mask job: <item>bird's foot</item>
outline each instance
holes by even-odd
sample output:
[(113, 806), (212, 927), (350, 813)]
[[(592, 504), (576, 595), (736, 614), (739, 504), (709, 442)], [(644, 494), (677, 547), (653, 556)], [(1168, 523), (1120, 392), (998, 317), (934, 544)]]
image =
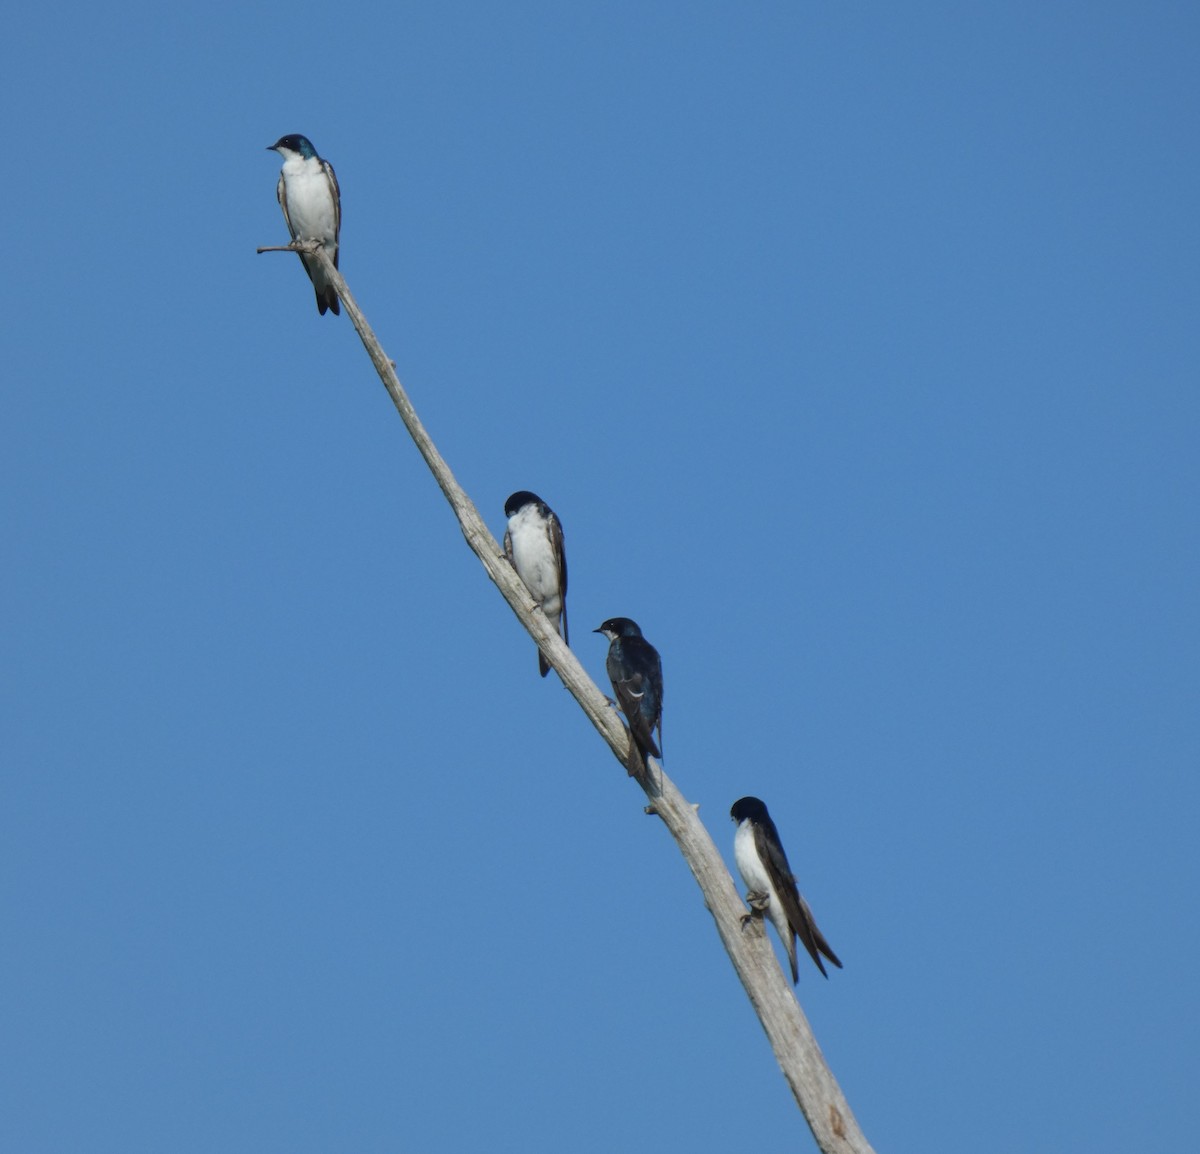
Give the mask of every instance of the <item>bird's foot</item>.
[(746, 902), (750, 907), (750, 911), (740, 917), (743, 931), (750, 922), (762, 919), (764, 913), (769, 905), (769, 895), (755, 891), (749, 891), (746, 896)]

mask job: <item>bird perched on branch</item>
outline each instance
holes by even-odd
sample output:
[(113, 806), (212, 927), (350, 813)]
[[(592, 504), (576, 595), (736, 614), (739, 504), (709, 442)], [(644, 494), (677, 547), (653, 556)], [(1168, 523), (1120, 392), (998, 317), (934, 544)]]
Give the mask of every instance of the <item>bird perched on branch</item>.
[[(567, 570), (562, 526), (554, 512), (531, 491), (518, 491), (510, 496), (505, 505), (508, 526), (504, 540), (505, 554), (537, 604), (564, 641), (569, 644), (565, 603), (567, 587)], [(539, 649), (539, 668), (542, 678), (547, 675), (550, 665)]]
[[(277, 187), (277, 196), (293, 241), (319, 241), (328, 252), (333, 264), (337, 269), (341, 211), (339, 187), (332, 165), (318, 156), (311, 142), (303, 135), (289, 133), (267, 148), (276, 152), (284, 159)], [(302, 263), (313, 284), (320, 315), (330, 310), (336, 315), (340, 314), (339, 300), (333, 285), (328, 281), (317, 256), (299, 254)]]
[(605, 621), (595, 632), (603, 634), (611, 642), (605, 665), (616, 696), (616, 702), (628, 721), (631, 737), (627, 768), (631, 776), (642, 776), (646, 755), (661, 758), (660, 748), (653, 737), (656, 729), (661, 743), (661, 720), (663, 693), (663, 682), (661, 660), (658, 651), (643, 638), (641, 628), (632, 619), (617, 617)]
[(794, 940), (798, 936), (820, 971), (828, 977), (820, 955), (824, 955), (833, 965), (842, 968), (842, 964), (817, 927), (811, 911), (798, 889), (775, 825), (763, 801), (754, 797), (743, 797), (731, 807), (731, 818), (738, 823), (734, 845), (735, 861), (748, 889), (747, 900), (752, 912), (743, 918), (743, 925), (752, 917), (766, 915), (773, 923), (786, 949), (794, 984), (798, 979), (797, 953)]

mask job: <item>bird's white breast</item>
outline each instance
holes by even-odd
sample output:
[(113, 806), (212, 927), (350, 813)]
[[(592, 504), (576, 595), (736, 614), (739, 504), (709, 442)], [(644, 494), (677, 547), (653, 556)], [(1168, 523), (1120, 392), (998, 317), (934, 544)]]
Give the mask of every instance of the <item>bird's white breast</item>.
[(549, 615), (558, 612), (559, 584), (558, 563), (545, 526), (536, 509), (527, 507), (518, 511), (509, 521), (514, 565), (529, 591)]
[(748, 818), (739, 823), (735, 835), (734, 852), (735, 862), (749, 891), (769, 895), (773, 906), (779, 905), (774, 889), (759, 857), (755, 842), (754, 826)]
[(332, 190), (329, 180), (319, 161), (314, 158), (291, 157), (283, 164), (282, 173), (286, 185), (288, 217), (292, 228), (299, 239), (318, 239), (331, 246), (336, 238), (336, 215)]

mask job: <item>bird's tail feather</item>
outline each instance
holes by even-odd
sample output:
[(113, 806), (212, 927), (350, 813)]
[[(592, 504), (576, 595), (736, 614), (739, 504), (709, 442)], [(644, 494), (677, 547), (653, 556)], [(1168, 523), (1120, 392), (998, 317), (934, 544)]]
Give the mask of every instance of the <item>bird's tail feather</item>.
[(799, 972), (795, 939), (793, 935), (789, 934), (785, 941), (786, 950), (790, 966), (793, 983), (795, 986), (798, 982), (798, 976)]

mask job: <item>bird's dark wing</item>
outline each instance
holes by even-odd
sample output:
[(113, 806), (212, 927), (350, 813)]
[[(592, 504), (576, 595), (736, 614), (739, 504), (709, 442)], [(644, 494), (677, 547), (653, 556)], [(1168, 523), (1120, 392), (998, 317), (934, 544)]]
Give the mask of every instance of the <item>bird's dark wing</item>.
[(290, 217), (287, 200), (286, 183), (281, 173), (278, 181), (277, 188), (277, 198), (281, 207), (289, 233), (293, 241), (296, 240), (296, 231), (292, 224)]
[[(321, 165), (331, 187), (334, 203), (334, 243), (332, 257), (332, 264), (338, 269), (340, 246), (341, 202), (339, 185), (332, 165), (327, 160), (322, 160)], [(336, 302), (336, 294), (334, 294), (334, 302)], [(335, 307), (334, 312), (338, 311)]]
[(822, 974), (828, 976), (821, 959), (821, 953), (838, 967), (842, 965), (817, 927), (811, 911), (798, 889), (773, 821), (768, 816), (755, 822), (755, 839), (759, 854), (791, 927)]
[(661, 758), (662, 729), (661, 724), (663, 700), (663, 682), (661, 658), (657, 650), (641, 638), (635, 639), (640, 660), (639, 664), (647, 671), (645, 677), (645, 694), (642, 700), (642, 714), (648, 730), (658, 730), (658, 743), (653, 749), (654, 756)]
[(803, 896), (797, 892), (797, 897), (807, 931), (798, 935), (824, 975), (825, 971), (817, 953), (823, 954), (836, 967), (843, 968), (841, 961), (833, 951), (817, 926), (811, 910)]
[(549, 512), (549, 539), (559, 578), (560, 590), (562, 636), (564, 643), (569, 644), (566, 603), (567, 583), (567, 565), (565, 553), (564, 537), (561, 523), (556, 514)]
[(652, 692), (652, 685), (641, 671), (633, 671), (620, 680), (614, 679), (613, 683), (619, 705), (628, 722), (634, 739), (640, 750), (657, 758), (661, 757), (660, 750), (654, 740), (652, 729), (654, 724), (647, 717), (643, 709), (646, 694)]
[[(340, 190), (332, 165), (323, 158), (320, 163), (329, 185), (333, 197), (334, 219), (334, 236), (331, 260), (335, 269), (339, 267), (340, 248), (341, 201)], [(336, 315), (340, 315), (339, 297), (332, 284), (327, 282), (323, 275), (324, 293), (318, 288), (317, 295), (319, 311), (323, 316), (327, 308)], [(316, 286), (316, 277), (312, 276), (314, 287)]]
[(506, 530), (504, 538), (504, 549), (505, 555), (509, 562), (515, 566), (513, 555), (512, 540), (511, 530)]

